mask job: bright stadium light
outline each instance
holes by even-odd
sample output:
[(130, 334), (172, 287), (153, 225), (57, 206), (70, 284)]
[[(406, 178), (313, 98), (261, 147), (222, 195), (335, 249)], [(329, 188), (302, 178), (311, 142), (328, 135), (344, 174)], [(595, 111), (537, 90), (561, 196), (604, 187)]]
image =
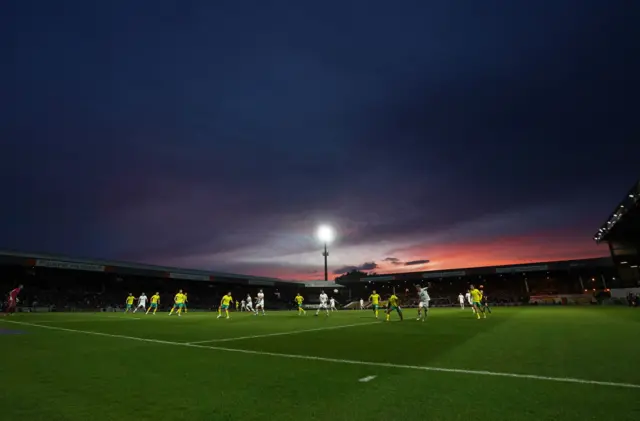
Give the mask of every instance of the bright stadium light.
[(329, 255), (327, 248), (327, 244), (333, 241), (335, 237), (335, 233), (332, 227), (327, 225), (323, 225), (318, 227), (316, 235), (319, 240), (324, 243), (324, 250), (322, 254), (324, 258), (324, 269), (325, 281), (328, 281), (328, 263), (327, 259)]
[(332, 242), (335, 236), (333, 228), (327, 225), (323, 225), (318, 228), (317, 232), (317, 236), (320, 241), (324, 243), (328, 243)]

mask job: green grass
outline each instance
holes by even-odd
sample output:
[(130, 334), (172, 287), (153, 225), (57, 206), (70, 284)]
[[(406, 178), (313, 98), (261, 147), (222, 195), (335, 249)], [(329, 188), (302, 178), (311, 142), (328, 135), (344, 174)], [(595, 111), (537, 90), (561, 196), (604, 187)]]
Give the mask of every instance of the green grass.
[[(640, 419), (640, 369), (637, 363), (640, 352), (640, 311), (626, 308), (556, 307), (552, 308), (496, 308), (487, 320), (476, 320), (469, 310), (433, 309), (426, 324), (415, 321), (415, 310), (405, 310), (408, 320), (376, 323), (370, 312), (344, 311), (327, 317), (299, 317), (293, 312), (269, 313), (266, 318), (234, 313), (231, 320), (218, 320), (210, 313), (190, 313), (180, 318), (162, 313), (155, 316), (113, 314), (18, 314), (8, 320), (22, 324), (0, 321), (0, 329), (25, 331), (18, 335), (0, 335), (0, 378), (5, 382), (0, 398), (1, 419), (58, 420), (209, 420), (332, 420), (369, 421), (418, 419), (445, 420), (631, 420)], [(633, 384), (639, 388), (460, 372), (429, 371), (417, 366), (541, 376)], [(210, 340), (195, 347), (184, 343)], [(86, 332), (97, 332), (118, 337), (92, 335)], [(358, 379), (377, 376), (365, 384)], [(66, 329), (45, 329), (30, 324)], [(256, 338), (219, 341), (248, 336)], [(295, 358), (291, 355), (325, 359)], [(358, 326), (323, 329), (354, 324)], [(264, 336), (283, 332), (291, 334)]]

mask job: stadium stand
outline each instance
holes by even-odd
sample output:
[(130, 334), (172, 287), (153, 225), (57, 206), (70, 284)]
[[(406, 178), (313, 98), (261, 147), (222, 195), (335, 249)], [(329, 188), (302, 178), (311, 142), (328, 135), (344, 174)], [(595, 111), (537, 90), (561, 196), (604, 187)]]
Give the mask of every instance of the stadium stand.
[(640, 182), (639, 180), (628, 192), (609, 217), (601, 226), (593, 238), (598, 243), (604, 243), (608, 245), (613, 262), (624, 285), (620, 285), (627, 288), (640, 287), (640, 274), (639, 270), (640, 262)]
[[(21, 297), (21, 311), (114, 311), (123, 307), (125, 297), (130, 292), (137, 296), (143, 291), (148, 295), (159, 291), (161, 295), (161, 308), (169, 308), (176, 290), (183, 289), (189, 294), (189, 308), (199, 310), (216, 310), (222, 295), (230, 290), (236, 299), (241, 299), (249, 293), (254, 297), (258, 289), (265, 290), (267, 309), (293, 309), (293, 298), (298, 291), (305, 295), (305, 304), (313, 307), (322, 288), (348, 309), (358, 308), (360, 298), (367, 300), (373, 289), (377, 290), (385, 300), (394, 290), (401, 299), (404, 307), (416, 306), (417, 298), (413, 285), (429, 282), (433, 306), (458, 306), (458, 294), (465, 293), (470, 284), (483, 285), (492, 305), (553, 304), (584, 304), (607, 301), (610, 289), (621, 285), (611, 258), (606, 258), (534, 263), (518, 265), (390, 274), (343, 281), (342, 285), (324, 281), (299, 282), (252, 276), (118, 262), (70, 258), (63, 256), (28, 254), (5, 252), (0, 254), (0, 286), (5, 293), (22, 282), (26, 287)], [(631, 304), (632, 300), (626, 294), (618, 303)]]
[(607, 297), (610, 288), (620, 283), (611, 259), (606, 257), (602, 258), (552, 262), (531, 263), (518, 265), (459, 269), (436, 271), (401, 273), (373, 276), (343, 282), (355, 301), (367, 298), (375, 288), (384, 298), (394, 291), (402, 298), (405, 305), (414, 305), (416, 300), (413, 284), (431, 282), (430, 294), (433, 306), (458, 306), (458, 295), (466, 292), (470, 284), (484, 285), (489, 301), (495, 305), (516, 305), (533, 302), (542, 304), (546, 302), (561, 303), (575, 302), (581, 296), (581, 301), (590, 302), (592, 297), (599, 299)]
[(20, 297), (22, 310), (108, 311), (123, 307), (125, 297), (130, 292), (137, 296), (144, 291), (148, 296), (158, 291), (161, 295), (161, 307), (170, 307), (174, 295), (178, 289), (183, 289), (189, 294), (189, 309), (217, 309), (221, 296), (231, 290), (234, 297), (241, 299), (250, 293), (254, 298), (259, 288), (264, 290), (268, 310), (293, 308), (292, 299), (298, 291), (305, 288), (318, 295), (320, 286), (332, 290), (343, 287), (330, 282), (299, 282), (245, 275), (138, 264), (133, 263), (72, 258), (58, 255), (21, 253), (6, 251), (0, 253), (0, 288), (4, 294), (20, 283), (26, 286)]

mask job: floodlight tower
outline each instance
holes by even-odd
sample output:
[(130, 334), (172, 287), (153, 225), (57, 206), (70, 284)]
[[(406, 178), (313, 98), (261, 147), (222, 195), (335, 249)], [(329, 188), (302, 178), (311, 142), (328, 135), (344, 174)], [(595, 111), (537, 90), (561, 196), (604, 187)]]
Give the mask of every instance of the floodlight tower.
[(323, 225), (318, 228), (317, 232), (317, 236), (320, 241), (324, 243), (324, 250), (322, 254), (324, 258), (324, 280), (328, 282), (328, 265), (327, 260), (329, 253), (327, 249), (327, 244), (334, 240), (334, 231), (331, 227), (326, 225)]

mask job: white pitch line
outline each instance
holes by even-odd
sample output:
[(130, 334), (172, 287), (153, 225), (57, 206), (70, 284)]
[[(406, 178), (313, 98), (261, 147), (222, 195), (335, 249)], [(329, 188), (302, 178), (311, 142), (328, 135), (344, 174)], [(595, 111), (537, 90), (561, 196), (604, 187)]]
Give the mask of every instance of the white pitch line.
[(226, 338), (209, 340), (188, 342), (191, 344), (196, 344), (211, 343), (226, 342), (247, 339), (253, 339), (276, 336), (289, 335), (302, 333), (319, 331), (332, 330), (352, 327), (359, 326), (363, 326), (375, 324), (379, 324), (379, 322), (370, 322), (368, 323), (360, 323), (334, 326), (317, 328), (293, 331), (281, 332), (258, 335), (245, 336), (239, 337)]
[(376, 378), (378, 376), (373, 375), (371, 376), (369, 376), (359, 379), (359, 382), (368, 382)]
[(119, 338), (144, 342), (211, 350), (250, 355), (264, 356), (341, 364), (367, 366), (379, 368), (407, 369), (421, 371), (500, 377), (567, 383), (638, 389), (640, 389), (640, 384), (601, 381), (562, 377), (557, 377), (489, 371), (420, 366), (341, 359), (302, 355), (278, 353), (202, 345), (167, 341), (88, 331), (14, 321), (0, 319), (0, 321), (13, 324), (37, 327), (46, 329), (99, 336), (114, 338)]

